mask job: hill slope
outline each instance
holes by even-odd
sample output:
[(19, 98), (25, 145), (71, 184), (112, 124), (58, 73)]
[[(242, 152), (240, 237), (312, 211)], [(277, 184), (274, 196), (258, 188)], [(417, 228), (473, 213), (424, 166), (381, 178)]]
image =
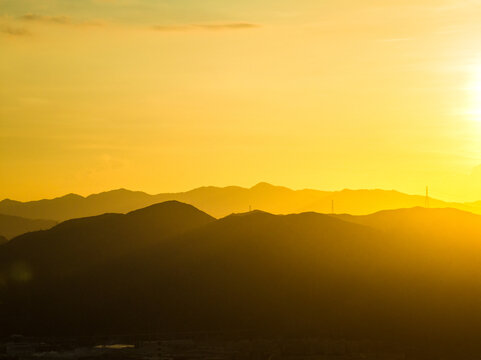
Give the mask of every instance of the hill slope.
[(11, 263), (10, 259), (22, 259), (23, 264), (29, 265), (35, 277), (60, 277), (72, 273), (79, 273), (96, 264), (102, 264), (111, 259), (122, 256), (129, 255), (136, 251), (141, 251), (150, 245), (200, 226), (207, 224), (215, 219), (190, 205), (174, 201), (169, 201), (125, 214), (105, 214), (93, 217), (74, 219), (63, 222), (49, 230), (33, 232), (18, 236), (2, 246), (0, 250), (0, 260), (4, 263)]
[(440, 239), (458, 237), (462, 239), (471, 238), (477, 238), (481, 239), (481, 217), (475, 214), (451, 208), (439, 209), (429, 209), (417, 207), (415, 208), (391, 210), (386, 210), (367, 215), (360, 216), (356, 216), (344, 214), (332, 215), (332, 216), (345, 221), (367, 226), (390, 233), (407, 236), (423, 236), (430, 237), (434, 236)]
[(7, 239), (9, 239), (22, 234), (25, 233), (38, 230), (42, 230), (50, 228), (57, 224), (57, 221), (47, 220), (37, 220), (24, 218), (20, 217), (0, 214), (0, 234), (4, 236)]
[[(415, 346), (479, 351), (478, 330), (481, 326), (480, 241), (481, 217), (461, 212), (454, 217), (451, 209), (411, 209), (389, 212), (389, 219), (407, 229), (429, 224), (427, 232), (416, 231), (398, 232), (395, 228), (385, 227), (387, 216), (378, 214), (369, 219), (369, 226), (346, 221), (327, 215), (308, 213), (281, 216), (257, 211), (216, 220), (185, 204), (164, 203), (126, 215), (113, 214), (65, 222), (50, 230), (23, 235), (0, 247), (0, 262), (6, 286), (1, 287), (3, 331), (8, 333), (61, 334), (74, 333), (125, 333), (194, 330), (224, 330), (250, 329), (261, 334), (305, 334), (363, 339), (389, 340)], [(437, 233), (429, 230), (445, 226), (448, 220), (452, 229), (470, 223), (462, 237), (447, 232), (440, 242)]]
[[(409, 195), (394, 191), (376, 190), (347, 190), (331, 192), (312, 190), (294, 190), (265, 183), (260, 183), (250, 189), (232, 186), (223, 188), (213, 187), (204, 187), (185, 192), (151, 195), (141, 192), (135, 192), (122, 189), (83, 197), (71, 194), (60, 198), (28, 202), (21, 202), (9, 200), (0, 201), (0, 213), (31, 218), (47, 218), (61, 221), (74, 218), (99, 215), (105, 213), (124, 213), (153, 204), (170, 200), (175, 200), (190, 204), (216, 217), (221, 217), (238, 212), (244, 212), (251, 208), (265, 211), (276, 214), (284, 214), (311, 211), (323, 213), (330, 213), (333, 200), (336, 213), (347, 213), (355, 215), (369, 214), (377, 211), (389, 209), (408, 208), (424, 205), (424, 197)], [(476, 203), (467, 204), (455, 203), (448, 203), (432, 199), (430, 201), (432, 207), (443, 208), (450, 207), (481, 214), (481, 207)]]

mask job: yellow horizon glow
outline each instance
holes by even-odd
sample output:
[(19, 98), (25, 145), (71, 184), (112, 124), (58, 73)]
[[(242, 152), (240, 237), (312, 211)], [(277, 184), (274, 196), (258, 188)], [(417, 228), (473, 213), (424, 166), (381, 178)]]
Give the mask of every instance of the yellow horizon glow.
[(481, 68), (479, 49), (481, 7), (476, 2), (451, 0), (341, 1), (212, 1), (189, 0), (184, 2), (143, 0), (90, 1), (73, 6), (68, 0), (51, 0), (47, 5), (24, 0), (0, 0), (0, 47), (0, 198), (27, 200), (57, 196), (72, 192), (84, 195), (120, 187), (150, 192), (181, 191), (204, 185), (232, 185), (251, 186), (261, 180), (288, 187), (333, 190), (345, 188), (381, 188), (421, 194), (429, 184), (435, 197), (448, 200), (472, 201), (481, 199)]

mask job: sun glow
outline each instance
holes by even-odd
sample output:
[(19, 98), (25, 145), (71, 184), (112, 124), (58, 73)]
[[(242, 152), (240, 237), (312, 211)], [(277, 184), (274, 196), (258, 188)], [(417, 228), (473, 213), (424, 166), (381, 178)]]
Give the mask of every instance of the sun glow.
[[(83, 1), (59, 0), (0, 0), (0, 175), (0, 198), (23, 200), (60, 196), (73, 192), (87, 195), (114, 188), (131, 188), (151, 192), (182, 191), (204, 185), (242, 185), (247, 187), (262, 180), (294, 188), (387, 188), (417, 194), (423, 183), (468, 201), (481, 199), (481, 180), (459, 178), (481, 162), (481, 53), (479, 49), (481, 8), (478, 1), (443, 0), (341, 1), (302, 0), (298, 1), (168, 0), (101, 0)], [(474, 183), (469, 190), (466, 181)]]
[(478, 66), (474, 72), (470, 84), (467, 88), (469, 99), (468, 112), (467, 112), (471, 119), (481, 123), (481, 66)]

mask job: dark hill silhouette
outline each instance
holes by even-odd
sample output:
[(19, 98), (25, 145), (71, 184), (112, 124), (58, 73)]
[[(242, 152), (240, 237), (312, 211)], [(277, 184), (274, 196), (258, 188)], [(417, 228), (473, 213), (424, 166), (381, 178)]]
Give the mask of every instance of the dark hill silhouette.
[(0, 214), (0, 233), (7, 239), (9, 239), (24, 233), (39, 230), (47, 229), (52, 227), (58, 223), (56, 221), (48, 220), (38, 220), (24, 218), (16, 216), (6, 215)]
[[(222, 217), (234, 213), (247, 211), (250, 207), (276, 214), (283, 214), (313, 211), (323, 213), (330, 213), (333, 199), (336, 213), (347, 213), (355, 215), (363, 215), (387, 209), (409, 208), (424, 205), (425, 201), (424, 197), (404, 194), (396, 191), (374, 190), (346, 190), (330, 192), (313, 190), (294, 190), (265, 183), (260, 183), (250, 189), (233, 186), (223, 188), (215, 187), (202, 187), (186, 192), (151, 195), (141, 192), (136, 192), (123, 189), (115, 190), (83, 197), (72, 194), (55, 199), (26, 202), (4, 200), (0, 202), (0, 213), (31, 218), (46, 218), (60, 221), (75, 218), (99, 215), (105, 213), (124, 213), (153, 204), (170, 200), (175, 200), (190, 204), (216, 217)], [(432, 207), (443, 208), (450, 207), (481, 214), (481, 206), (477, 203), (448, 203), (433, 199), (429, 199)]]
[[(410, 253), (410, 262), (421, 264), (419, 269), (437, 281), (446, 282), (471, 282), (470, 277), (479, 272), (477, 264), (481, 251), (481, 216), (455, 209), (448, 208), (444, 209), (429, 209), (417, 207), (409, 209), (388, 210), (364, 216), (340, 215), (332, 215), (336, 218), (372, 228), (383, 232), (385, 237), (395, 240), (399, 244), (395, 251), (399, 254), (398, 258), (393, 260), (393, 264), (398, 262), (402, 267), (401, 257)], [(408, 274), (410, 268), (406, 267), (403, 271)]]
[[(391, 340), (400, 343), (443, 351), (481, 351), (477, 333), (481, 325), (481, 293), (479, 261), (481, 250), (478, 232), (481, 217), (449, 209), (407, 209), (378, 214), (361, 219), (367, 226), (327, 215), (308, 213), (292, 215), (274, 215), (260, 211), (233, 215), (216, 220), (188, 205), (168, 202), (125, 215), (111, 214), (65, 222), (49, 230), (22, 235), (0, 247), (0, 262), (4, 286), (0, 287), (2, 328), (3, 333), (52, 334), (137, 333), (141, 332), (251, 329), (262, 334), (304, 334), (357, 339)], [(461, 238), (455, 231), (445, 233), (441, 242), (433, 229), (446, 227), (449, 221), (452, 229), (469, 224)], [(426, 223), (428, 231), (398, 232), (399, 227), (385, 225), (390, 222), (404, 228), (421, 229)]]
[(0, 245), (1, 245), (7, 242), (9, 240), (3, 236), (0, 235)]
[(387, 210), (368, 215), (360, 216), (356, 216), (344, 214), (334, 215), (333, 216), (343, 220), (367, 226), (388, 232), (403, 235), (416, 235), (435, 236), (440, 238), (447, 237), (472, 238), (477, 237), (481, 240), (481, 225), (480, 216), (475, 214), (451, 208), (439, 209), (430, 209), (419, 207), (409, 209)]
[(215, 219), (190, 205), (174, 201), (169, 201), (125, 214), (105, 214), (93, 217), (74, 219), (63, 222), (49, 230), (33, 232), (16, 237), (2, 247), (0, 254), (0, 260), (6, 261), (10, 258), (21, 258), (23, 262), (33, 264), (36, 276), (65, 276), (66, 274), (82, 272), (87, 267), (102, 263), (109, 259), (129, 254), (143, 249), (151, 244), (201, 226), (215, 220)]

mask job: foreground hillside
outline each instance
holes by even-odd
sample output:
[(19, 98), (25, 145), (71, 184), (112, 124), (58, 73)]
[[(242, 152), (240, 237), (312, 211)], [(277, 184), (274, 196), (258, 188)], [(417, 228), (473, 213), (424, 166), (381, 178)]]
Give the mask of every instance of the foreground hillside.
[[(477, 335), (481, 325), (481, 240), (481, 217), (447, 209), (406, 209), (360, 218), (339, 219), (329, 215), (310, 213), (280, 216), (258, 211), (230, 216), (217, 220), (189, 205), (176, 202), (166, 202), (127, 214), (109, 214), (64, 222), (49, 230), (25, 234), (0, 247), (1, 284), (0, 291), (1, 330), (5, 334), (106, 334), (196, 330), (231, 331), (245, 329), (262, 334), (305, 334), (344, 338), (390, 341), (431, 350), (481, 352)], [(447, 227), (463, 228), (463, 232), (435, 231)], [(424, 222), (428, 231), (418, 232)]]
[(56, 221), (48, 220), (40, 220), (30, 219), (14, 216), (0, 214), (0, 234), (7, 239), (9, 239), (27, 232), (48, 229), (52, 227), (58, 223)]
[[(131, 256), (136, 252), (146, 251), (146, 247), (211, 222), (215, 219), (191, 206), (173, 201), (153, 205), (125, 214), (105, 214), (93, 217), (74, 219), (63, 222), (49, 230), (28, 233), (17, 237), (0, 247), (0, 258), (1, 264), (11, 264), (20, 266), (35, 280), (65, 277), (74, 273), (80, 273), (98, 264), (102, 265), (115, 258), (123, 256)], [(16, 265), (12, 260), (20, 260)]]
[(386, 210), (363, 216), (356, 216), (344, 214), (330, 215), (342, 220), (367, 226), (393, 234), (398, 234), (398, 236), (410, 237), (423, 236), (427, 238), (435, 236), (436, 239), (453, 238), (467, 239), (472, 238), (481, 240), (481, 235), (480, 216), (472, 213), (466, 212), (451, 208), (439, 209), (428, 209), (420, 207), (406, 209)]
[[(226, 216), (232, 213), (246, 212), (251, 208), (265, 211), (275, 214), (283, 214), (313, 211), (323, 213), (331, 213), (333, 201), (335, 213), (346, 213), (354, 215), (364, 215), (387, 209), (409, 208), (419, 206), (424, 206), (425, 200), (424, 196), (408, 195), (396, 191), (374, 190), (346, 190), (330, 192), (313, 190), (294, 190), (265, 183), (260, 183), (250, 189), (233, 186), (223, 188), (215, 187), (202, 187), (186, 192), (151, 195), (141, 192), (136, 192), (123, 189), (96, 194), (85, 197), (73, 194), (54, 199), (26, 202), (20, 202), (6, 199), (0, 202), (0, 213), (31, 218), (44, 218), (62, 221), (75, 218), (99, 215), (105, 213), (124, 213), (153, 204), (170, 200), (174, 200), (190, 204), (218, 218)], [(437, 208), (444, 208), (449, 207), (481, 214), (481, 203), (448, 203), (434, 199), (430, 199), (431, 206)]]

